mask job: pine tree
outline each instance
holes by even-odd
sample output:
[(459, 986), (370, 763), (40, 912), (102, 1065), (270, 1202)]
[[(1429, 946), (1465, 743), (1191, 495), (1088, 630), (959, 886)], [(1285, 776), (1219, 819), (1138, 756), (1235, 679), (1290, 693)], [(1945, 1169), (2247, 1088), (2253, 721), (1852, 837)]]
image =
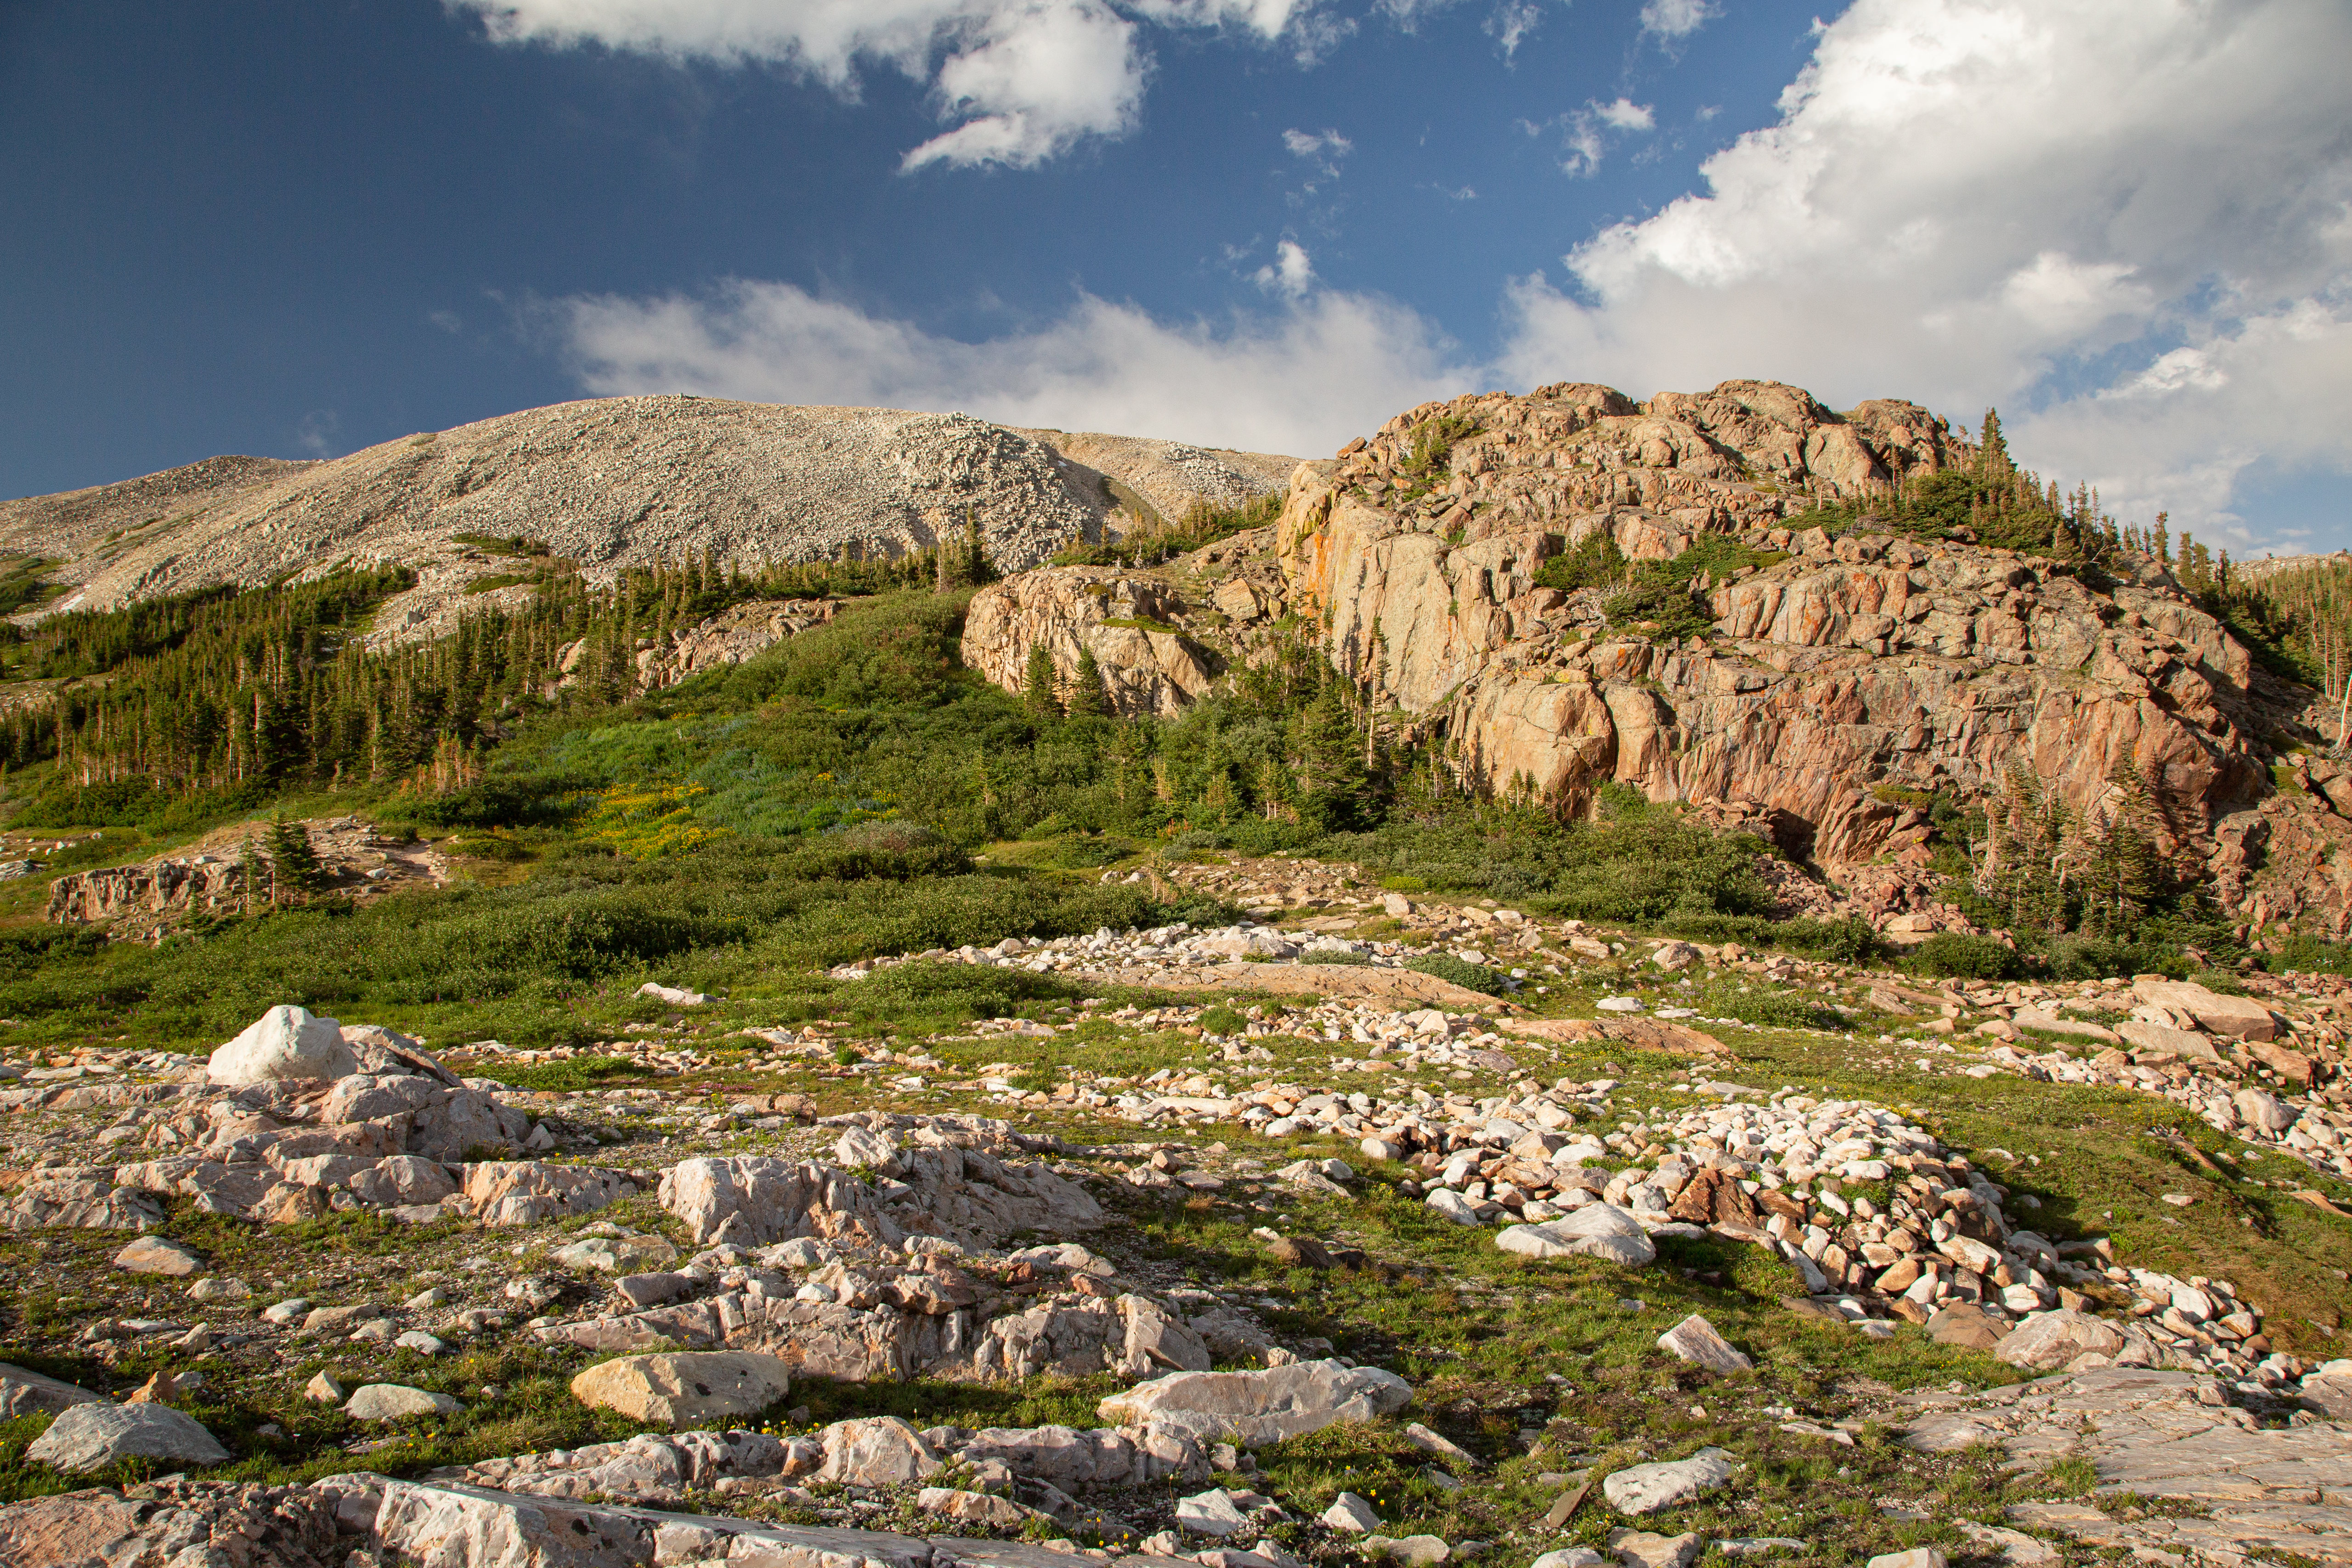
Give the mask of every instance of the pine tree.
[(1056, 674), (1054, 658), (1043, 640), (1032, 644), (1025, 666), (1023, 692), (1024, 706), (1034, 715), (1057, 714), (1061, 711), (1056, 696)]
[(1090, 649), (1082, 648), (1071, 682), (1065, 710), (1072, 716), (1110, 716), (1113, 711), (1097, 658)]
[(269, 830), (268, 853), (270, 863), (272, 882), (271, 903), (276, 904), (294, 895), (314, 893), (321, 883), (321, 867), (305, 825), (279, 817), (274, 820)]

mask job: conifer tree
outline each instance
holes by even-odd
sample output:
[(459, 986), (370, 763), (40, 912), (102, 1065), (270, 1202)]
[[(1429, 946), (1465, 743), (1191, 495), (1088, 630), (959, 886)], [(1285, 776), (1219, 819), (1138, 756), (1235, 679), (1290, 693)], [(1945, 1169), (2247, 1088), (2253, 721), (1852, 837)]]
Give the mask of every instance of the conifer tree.
[(314, 893), (321, 883), (321, 866), (305, 825), (280, 816), (272, 821), (268, 838), (268, 852), (271, 871), (271, 901), (274, 904), (293, 896)]
[(1073, 716), (1110, 716), (1112, 709), (1097, 658), (1090, 649), (1082, 648), (1072, 679), (1066, 711)]
[(1043, 640), (1032, 644), (1025, 666), (1023, 692), (1024, 705), (1031, 713), (1039, 715), (1058, 714), (1061, 710), (1056, 695), (1056, 674), (1054, 658)]

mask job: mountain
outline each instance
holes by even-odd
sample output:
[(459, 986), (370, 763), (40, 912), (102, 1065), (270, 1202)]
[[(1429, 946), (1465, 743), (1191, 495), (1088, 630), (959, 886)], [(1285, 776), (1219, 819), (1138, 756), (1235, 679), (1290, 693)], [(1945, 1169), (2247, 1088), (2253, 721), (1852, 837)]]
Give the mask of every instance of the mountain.
[(499, 569), (475, 543), (521, 536), (542, 542), (602, 582), (622, 569), (705, 559), (742, 566), (922, 550), (977, 522), (992, 561), (1013, 571), (1040, 563), (1070, 540), (1196, 505), (1225, 506), (1276, 486), (1294, 461), (1120, 437), (1015, 431), (961, 414), (755, 404), (684, 396), (616, 398), (555, 405), (390, 442), (327, 462), (220, 457), (121, 484), (0, 504), (0, 549), (54, 559), (47, 578), (71, 587), (45, 610), (102, 609), (222, 583), (250, 585), (389, 562), (415, 569), (420, 582), (378, 617), (379, 632), (416, 636), (447, 630), (461, 609), (485, 601), (465, 591)]

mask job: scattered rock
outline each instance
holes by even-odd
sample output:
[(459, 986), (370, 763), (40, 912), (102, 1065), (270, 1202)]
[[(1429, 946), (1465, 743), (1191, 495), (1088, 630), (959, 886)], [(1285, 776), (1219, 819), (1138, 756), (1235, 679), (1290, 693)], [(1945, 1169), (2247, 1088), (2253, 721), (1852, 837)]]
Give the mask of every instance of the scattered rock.
[(9, 1418), (37, 1414), (57, 1414), (77, 1405), (106, 1403), (105, 1397), (71, 1384), (9, 1364), (0, 1363), (0, 1417)]
[(2081, 1312), (2063, 1309), (2030, 1315), (1995, 1347), (1992, 1354), (2000, 1361), (2027, 1370), (2043, 1372), (2058, 1370), (2083, 1354), (2093, 1353), (2111, 1356), (2125, 1348), (2126, 1337), (2109, 1323)]
[(113, 1258), (114, 1267), (132, 1272), (185, 1277), (200, 1273), (204, 1266), (202, 1258), (192, 1249), (179, 1243), (152, 1236), (142, 1236), (122, 1248)]
[(454, 1397), (405, 1385), (371, 1383), (352, 1392), (343, 1407), (345, 1415), (354, 1420), (380, 1423), (432, 1416), (448, 1416), (461, 1414), (465, 1406)]
[(1178, 1527), (1194, 1533), (1225, 1538), (1247, 1527), (1248, 1521), (1223, 1489), (1211, 1489), (1201, 1493), (1180, 1500), (1174, 1511)]
[(313, 1376), (304, 1389), (304, 1396), (311, 1401), (331, 1406), (341, 1406), (348, 1393), (342, 1383), (322, 1369)]
[(1320, 1517), (1320, 1521), (1328, 1527), (1345, 1533), (1367, 1534), (1376, 1531), (1381, 1521), (1369, 1502), (1351, 1491), (1341, 1491)]
[(1658, 1338), (1658, 1345), (1681, 1359), (1720, 1374), (1753, 1370), (1751, 1359), (1727, 1343), (1703, 1315), (1691, 1314)]
[(1705, 1549), (1705, 1539), (1694, 1532), (1668, 1537), (1628, 1529), (1612, 1530), (1607, 1540), (1608, 1551), (1628, 1568), (1690, 1568)]
[(1622, 1514), (1638, 1516), (1676, 1505), (1722, 1487), (1729, 1481), (1735, 1470), (1722, 1449), (1708, 1448), (1682, 1460), (1637, 1465), (1612, 1472), (1603, 1481), (1602, 1490), (1611, 1505)]

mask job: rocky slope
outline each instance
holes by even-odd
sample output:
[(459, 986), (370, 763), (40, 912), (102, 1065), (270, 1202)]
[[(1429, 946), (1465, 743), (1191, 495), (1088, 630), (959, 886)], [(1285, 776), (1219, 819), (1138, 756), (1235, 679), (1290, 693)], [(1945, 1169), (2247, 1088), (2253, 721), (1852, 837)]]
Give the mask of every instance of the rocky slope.
[[(1971, 461), (1975, 450), (1916, 404), (1877, 401), (1840, 416), (1791, 387), (1733, 382), (1701, 395), (1665, 393), (1639, 407), (1609, 389), (1574, 383), (1422, 406), (1294, 478), (1268, 556), (1181, 561), (1156, 574), (1043, 571), (986, 591), (973, 604), (964, 657), (1006, 686), (1017, 685), (1032, 642), (1045, 640), (1066, 675), (1081, 643), (1094, 651), (1122, 708), (1167, 710), (1187, 699), (1201, 672), (1254, 655), (1276, 620), (1289, 615), (1366, 694), (1423, 725), (1443, 724), (1466, 778), (1583, 810), (1604, 781), (1727, 810), (1832, 870), (1926, 862), (1927, 821), (1897, 791), (1994, 792), (2021, 767), (2095, 817), (2116, 799), (2110, 781), (2128, 764), (2157, 790), (2172, 842), (2203, 860), (2227, 902), (2259, 921), (2314, 913), (2336, 935), (2352, 917), (2344, 857), (2352, 781), (2332, 764), (2298, 757), (2295, 791), (2272, 794), (2271, 763), (2299, 737), (2302, 695), (2276, 682), (2153, 560), (2117, 581), (2027, 554), (1858, 529), (1840, 538), (1785, 524), (1812, 500), (1863, 497), (1897, 476)], [(1689, 580), (1712, 622), (1700, 636), (1663, 635), (1656, 623), (1612, 625), (1602, 609), (1614, 589), (1563, 591), (1537, 584), (1544, 563), (1604, 532), (1632, 561), (1665, 560), (1716, 535), (1739, 541), (1748, 565)], [(1433, 429), (1458, 433), (1434, 463), (1414, 460)]]
[(50, 579), (73, 586), (46, 609), (101, 608), (224, 582), (253, 584), (351, 565), (398, 562), (419, 570), (420, 585), (388, 606), (378, 624), (398, 635), (446, 631), (469, 584), (499, 572), (499, 561), (466, 545), (461, 536), (539, 538), (604, 581), (622, 568), (712, 556), (748, 566), (858, 553), (883, 556), (928, 549), (942, 532), (961, 538), (968, 516), (979, 521), (992, 559), (1003, 570), (1032, 568), (1071, 539), (1131, 522), (1137, 496), (1172, 517), (1199, 502), (1222, 507), (1275, 487), (1292, 461), (1109, 436), (1044, 433), (1088, 455), (1074, 460), (1032, 435), (963, 415), (850, 408), (793, 407), (664, 395), (560, 404), (400, 439), (324, 463), (225, 456), (125, 483), (0, 504), (0, 549), (61, 560)]

